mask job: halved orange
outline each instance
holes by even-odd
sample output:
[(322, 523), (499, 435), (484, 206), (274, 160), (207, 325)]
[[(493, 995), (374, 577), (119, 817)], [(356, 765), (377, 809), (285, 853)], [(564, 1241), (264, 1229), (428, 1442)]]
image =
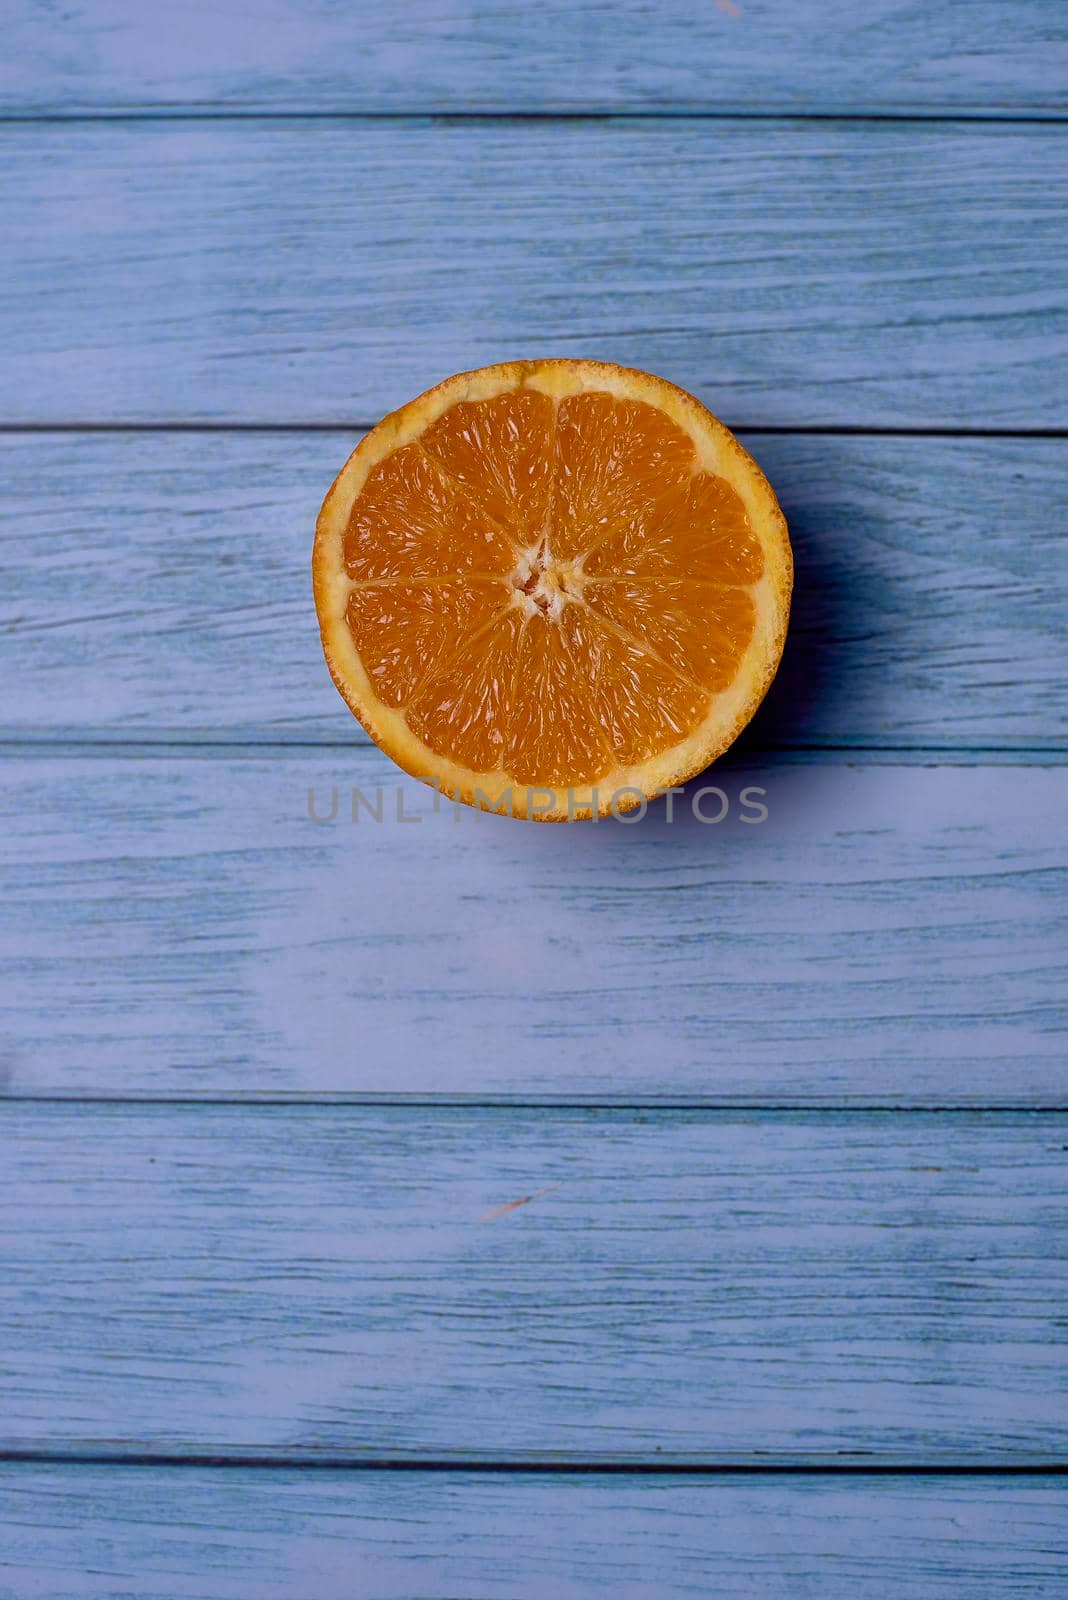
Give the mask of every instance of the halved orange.
[(315, 596), (326, 660), (340, 693), (372, 737), (402, 768), (467, 804), (550, 821), (623, 811), (690, 778), (726, 749), (753, 715), (779, 664), (787, 624), (793, 564), (785, 521), (768, 481), (728, 429), (687, 392), (644, 372), (591, 361), (551, 360), (506, 363), (451, 377), (380, 422), (355, 449), (326, 497), (317, 524), (313, 566)]

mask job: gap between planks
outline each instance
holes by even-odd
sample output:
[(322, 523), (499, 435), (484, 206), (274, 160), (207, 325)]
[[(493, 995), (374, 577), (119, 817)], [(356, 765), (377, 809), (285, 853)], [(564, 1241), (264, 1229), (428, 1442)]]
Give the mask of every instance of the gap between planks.
[(566, 107), (517, 110), (504, 107), (471, 111), (415, 107), (388, 110), (331, 108), (319, 110), (266, 110), (218, 105), (211, 108), (161, 104), (146, 110), (81, 109), (69, 112), (10, 112), (0, 115), (0, 126), (182, 122), (205, 123), (228, 122), (361, 124), (365, 123), (449, 123), (486, 124), (544, 122), (591, 123), (698, 121), (866, 124), (901, 124), (1058, 125), (1068, 121), (1068, 111), (1055, 110), (1022, 113), (1013, 109), (989, 109), (982, 112), (901, 110), (880, 112), (859, 110), (811, 112), (771, 107), (760, 111), (728, 106), (713, 108), (690, 105), (621, 109), (595, 105), (581, 110)]
[(0, 1117), (8, 1106), (75, 1104), (106, 1107), (244, 1108), (314, 1110), (323, 1108), (392, 1110), (420, 1113), (430, 1110), (472, 1112), (561, 1111), (627, 1114), (646, 1112), (699, 1114), (712, 1117), (744, 1115), (792, 1118), (835, 1116), (882, 1117), (919, 1116), (941, 1118), (1007, 1117), (1038, 1118), (1068, 1114), (1068, 1102), (974, 1104), (877, 1102), (860, 1096), (763, 1100), (756, 1098), (679, 1097), (631, 1094), (618, 1096), (486, 1095), (428, 1091), (403, 1094), (367, 1091), (256, 1091), (238, 1092), (188, 1091), (81, 1092), (74, 1090), (0, 1091)]
[(726, 1476), (771, 1477), (833, 1476), (859, 1478), (910, 1476), (932, 1478), (995, 1478), (1068, 1477), (1068, 1463), (1055, 1461), (1009, 1462), (928, 1461), (880, 1456), (880, 1460), (860, 1461), (816, 1456), (803, 1460), (770, 1459), (766, 1461), (724, 1458), (722, 1462), (704, 1463), (672, 1458), (598, 1461), (550, 1457), (543, 1460), (409, 1455), (357, 1458), (341, 1455), (300, 1456), (224, 1453), (185, 1454), (110, 1450), (81, 1451), (0, 1449), (0, 1465), (163, 1468), (364, 1473), (452, 1473), (527, 1476), (577, 1475), (595, 1477), (621, 1476), (711, 1478)]

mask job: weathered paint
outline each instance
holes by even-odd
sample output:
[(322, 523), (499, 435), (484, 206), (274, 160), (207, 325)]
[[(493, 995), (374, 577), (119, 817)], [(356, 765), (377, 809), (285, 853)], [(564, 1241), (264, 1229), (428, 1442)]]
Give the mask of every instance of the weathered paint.
[(1068, 1227), (1068, 1119), (999, 1113), (929, 1116), (387, 1107), (7, 1106), (0, 1107), (6, 1162), (0, 1281), (0, 1448), (275, 1459), (617, 1462), (1031, 1464), (1063, 1458), (1068, 1411), (1061, 1396), (1059, 1332), (1068, 1285), (1068, 1261), (1049, 1245)]
[(9, 378), (0, 400), (0, 421), (212, 421), (370, 423), (449, 373), (514, 357), (570, 355), (614, 360), (659, 372), (695, 391), (731, 425), (1064, 428), (1068, 422), (1064, 365), (1068, 326), (1063, 290), (1065, 130), (1058, 125), (676, 120), (593, 123), (493, 119), (486, 121), (135, 122), (10, 125), (4, 131), (7, 224), (0, 238), (4, 354)]

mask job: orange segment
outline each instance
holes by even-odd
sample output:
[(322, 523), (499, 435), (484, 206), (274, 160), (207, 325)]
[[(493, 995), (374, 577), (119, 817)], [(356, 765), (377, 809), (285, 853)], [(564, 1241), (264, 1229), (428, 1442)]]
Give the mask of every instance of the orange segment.
[(671, 487), (638, 514), (621, 520), (588, 554), (583, 565), (587, 575), (622, 575), (697, 578), (721, 583), (750, 585), (760, 578), (763, 568), (763, 553), (739, 494), (723, 478), (701, 471)]
[(444, 413), (422, 434), (422, 446), (466, 492), (471, 501), (525, 544), (544, 533), (553, 481), (553, 443), (555, 408), (550, 397), (535, 391), (518, 391), (477, 403), (461, 402)]
[(595, 706), (595, 694), (588, 657), (573, 651), (570, 629), (537, 608), (527, 619), (517, 664), (511, 734), (505, 754), (506, 771), (521, 785), (560, 787), (591, 784), (606, 765), (607, 747)]
[(523, 620), (519, 609), (511, 606), (494, 624), (472, 635), (460, 651), (432, 676), (406, 709), (406, 723), (431, 751), (457, 762), (477, 774), (500, 772), (512, 728), (513, 682)]
[(690, 395), (648, 374), (592, 362), (516, 362), (451, 378), (384, 420), (356, 449), (326, 499), (317, 526), (313, 573), (324, 650), (334, 679), (353, 712), (398, 764), (469, 804), (490, 805), (510, 787), (514, 812), (553, 820), (604, 813), (623, 789), (629, 804), (686, 780), (727, 747), (754, 712), (779, 662), (787, 621), (792, 565), (785, 523), (768, 483), (734, 437)]
[(423, 681), (466, 644), (471, 634), (501, 613), (510, 599), (510, 586), (487, 578), (429, 584), (407, 583), (353, 588), (348, 604), (347, 623), (378, 697), (388, 706), (403, 706)]
[(754, 604), (746, 589), (713, 587), (709, 584), (681, 581), (657, 581), (649, 582), (605, 579), (587, 584), (582, 592), (590, 612), (624, 630), (675, 671), (710, 690), (724, 690), (734, 677), (739, 662), (752, 637), (756, 619)]
[(506, 573), (515, 561), (515, 550), (493, 522), (447, 479), (416, 443), (399, 449), (373, 468), (351, 513), (344, 537), (344, 566), (350, 578), (360, 581), (397, 577), (426, 578), (458, 572)]
[(666, 745), (675, 744), (700, 721), (710, 696), (700, 685), (653, 661), (639, 642), (620, 633), (589, 610), (568, 607), (565, 620), (574, 653), (587, 660), (593, 686), (595, 714), (612, 751), (611, 767), (626, 769), (642, 763)]
[(575, 557), (611, 528), (625, 527), (639, 520), (669, 485), (684, 485), (695, 468), (694, 441), (652, 404), (595, 392), (563, 398), (559, 404), (556, 428), (556, 479), (553, 512), (553, 550), (560, 558)]

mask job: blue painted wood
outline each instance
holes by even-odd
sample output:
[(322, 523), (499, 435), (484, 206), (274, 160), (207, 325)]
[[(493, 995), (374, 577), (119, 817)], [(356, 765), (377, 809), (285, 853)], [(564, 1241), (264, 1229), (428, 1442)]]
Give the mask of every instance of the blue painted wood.
[(1064, 111), (1068, 40), (1062, 8), (1045, 0), (943, 0), (933, 6), (891, 0), (614, 0), (611, 5), (585, 0), (416, 0), (390, 7), (363, 0), (276, 0), (251, 18), (242, 0), (217, 0), (207, 9), (161, 0), (148, 11), (135, 0), (72, 0), (59, 19), (48, 5), (14, 9), (5, 22), (5, 57), (0, 73), (0, 109), (19, 114), (158, 108), (171, 115), (214, 107), (291, 112), (700, 109), (753, 111), (882, 112), (962, 110), (986, 115)]
[[(270, 740), (348, 744), (364, 737), (328, 680), (312, 612), (308, 559), (316, 503), (354, 442), (352, 434), (151, 434), (13, 435), (0, 439), (0, 466), (8, 512), (0, 538), (0, 673), (7, 689), (0, 735), (8, 739)], [(1063, 650), (1063, 619), (1068, 603), (1068, 514), (1060, 441), (787, 437), (757, 434), (744, 440), (777, 487), (795, 546), (796, 580), (790, 638), (778, 681), (746, 739), (747, 747), (837, 745), (902, 750), (1055, 752), (1068, 750), (1068, 681)]]
[(601, 1600), (607, 1591), (632, 1600), (790, 1600), (809, 1591), (837, 1600), (1058, 1600), (1065, 1578), (1063, 1484), (1054, 1479), (717, 1479), (515, 1475), (501, 1476), (171, 1469), (0, 1467), (0, 1587), (35, 1600), (172, 1600), (176, 1595), (204, 1600), (350, 1599), (356, 1593), (386, 1600), (538, 1600)]
[(5, 207), (0, 239), (0, 329), (8, 372), (0, 418), (10, 421), (215, 419), (368, 424), (449, 372), (515, 356), (591, 355), (657, 370), (694, 390), (731, 424), (1048, 428), (1068, 425), (1063, 359), (1068, 337), (1062, 265), (1068, 228), (1058, 194), (1067, 144), (1061, 127), (686, 121), (593, 122), (146, 123), (8, 127), (5, 137)]
[[(1, 762), (0, 954), (6, 988), (6, 1088), (15, 1093), (265, 1092), (697, 1097), (719, 1103), (1064, 1104), (1067, 768), (851, 766), (827, 759), (736, 768), (692, 783), (669, 825), (663, 800), (641, 820), (545, 828), (434, 802), (377, 750), (113, 753), (101, 751)], [(746, 823), (745, 790), (762, 787), (767, 821)], [(694, 819), (695, 793), (720, 778), (722, 791), (697, 803), (717, 824)]]
[[(0, 1424), (37, 1448), (164, 1446), (272, 1456), (435, 1451), (654, 1461), (716, 1445), (749, 1462), (765, 1440), (792, 1462), (875, 1447), (879, 1460), (1023, 1460), (1064, 1451), (1057, 1364), (1064, 1129), (1055, 1118), (676, 1118), (451, 1111), (56, 1108), (6, 1103), (11, 1204), (0, 1221)], [(773, 809), (766, 831), (643, 823), (551, 837), (493, 821), (317, 827), (299, 815), (308, 784), (374, 787), (384, 770), (375, 751), (209, 759), (131, 748), (9, 766), (0, 950), (7, 967), (0, 1083), (9, 1092), (651, 1095), (911, 1104), (1063, 1101), (1064, 770), (766, 765)], [(447, 370), (514, 353), (601, 354), (667, 371), (738, 423), (1063, 428), (1060, 130), (771, 124), (171, 125), (8, 129), (0, 329), (13, 380), (0, 420), (366, 422)], [(1051, 1488), (934, 1482), (576, 1480), (60, 1471), (23, 1466), (0, 1477), (0, 1580), (19, 1594), (253, 1594), (352, 1593), (354, 1545), (376, 1594), (627, 1594), (1043, 1594), (1064, 1576)], [(76, 4), (7, 20), (0, 104), (15, 116), (138, 111), (656, 110), (1063, 112), (1062, 17), (1047, 5), (763, 5), (479, 6), (427, 1), (393, 14), (279, 0), (250, 29), (229, 0), (207, 13)], [(58, 473), (54, 437), (18, 515), (44, 532), (12, 559), (19, 598), (63, 597), (66, 616), (19, 611), (12, 737), (294, 737), (321, 738), (297, 586), (325, 437), (279, 445), (257, 477), (209, 477), (203, 440), (174, 440), (166, 510), (132, 467), (77, 440)], [(1050, 446), (890, 444), (876, 457), (780, 439), (812, 537), (815, 581), (799, 639), (830, 669), (808, 697), (812, 656), (799, 658), (782, 704), (808, 739), (1061, 749), (1064, 686), (1051, 635), (1061, 597)], [(234, 631), (205, 603), (203, 519), (233, 509), (260, 564), (213, 567)], [(77, 540), (46, 496), (91, 461), (80, 510), (108, 532)], [(255, 713), (229, 690), (261, 640)], [(975, 514), (984, 458), (1002, 472)]]
[(1068, 1260), (1056, 1244), (1068, 1222), (1068, 1117), (729, 1114), (536, 1110), (6, 1105), (0, 1112), (7, 1178), (0, 1227), (0, 1449), (281, 1459), (616, 1462), (1018, 1464), (1068, 1459), (1059, 1331), (1068, 1285)]

